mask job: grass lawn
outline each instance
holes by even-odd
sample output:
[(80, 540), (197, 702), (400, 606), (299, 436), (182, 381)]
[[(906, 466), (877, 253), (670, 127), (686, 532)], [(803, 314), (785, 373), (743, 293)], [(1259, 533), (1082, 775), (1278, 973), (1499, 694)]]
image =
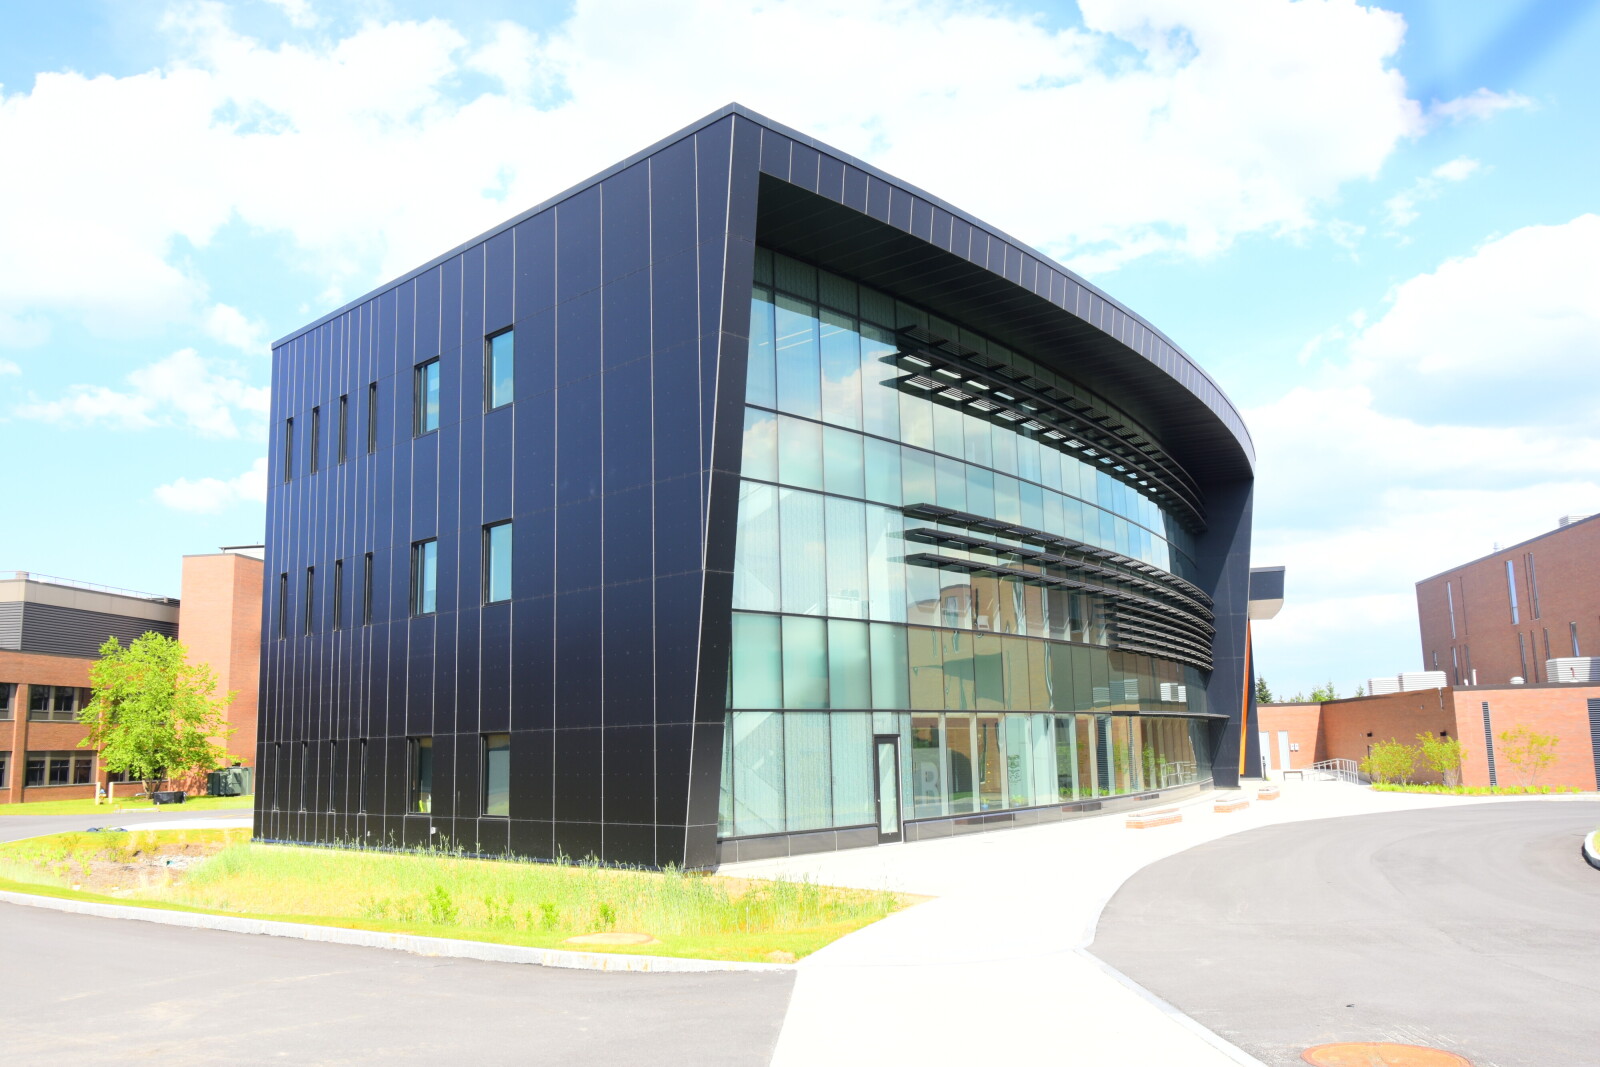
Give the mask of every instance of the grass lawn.
[(253, 795), (235, 797), (190, 797), (182, 804), (157, 806), (147, 800), (118, 799), (113, 803), (102, 803), (98, 805), (91, 799), (0, 804), (0, 815), (25, 815), (36, 816), (138, 812), (145, 813), (156, 810), (166, 813), (247, 809), (253, 806)]
[[(607, 868), (577, 863), (541, 864), (472, 859), (446, 854), (357, 851), (253, 844), (247, 828), (54, 835), (0, 846), (0, 888), (145, 906), (529, 946), (733, 960), (798, 959), (916, 899), (880, 892), (823, 887), (807, 882), (744, 880), (694, 874)], [(653, 943), (607, 946), (562, 944), (570, 937), (598, 933), (651, 934)]]

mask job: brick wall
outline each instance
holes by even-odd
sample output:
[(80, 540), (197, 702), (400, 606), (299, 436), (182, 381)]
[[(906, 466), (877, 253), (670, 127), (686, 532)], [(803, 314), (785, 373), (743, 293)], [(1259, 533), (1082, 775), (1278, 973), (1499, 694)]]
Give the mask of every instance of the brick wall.
[(0, 803), (19, 803), (28, 800), (75, 799), (94, 796), (93, 786), (47, 786), (24, 790), (26, 751), (75, 750), (86, 732), (84, 727), (68, 722), (28, 722), (29, 685), (88, 687), (91, 659), (44, 653), (0, 651), (0, 682), (17, 683), (11, 704), (12, 719), (0, 722), (0, 750), (10, 754), (7, 787), (0, 790)]
[(263, 561), (232, 553), (184, 556), (179, 618), (179, 639), (188, 647), (190, 661), (208, 663), (217, 674), (219, 695), (234, 691), (235, 697), (228, 710), (228, 721), (235, 731), (227, 742), (228, 750), (248, 766), (254, 763), (256, 747), (263, 574)]
[(1557, 736), (1555, 763), (1538, 777), (1536, 784), (1595, 790), (1598, 785), (1587, 715), (1587, 700), (1600, 698), (1600, 686), (1547, 685), (1462, 689), (1455, 692), (1458, 726), (1466, 749), (1463, 764), (1465, 785), (1489, 786), (1482, 711), (1483, 702), (1488, 702), (1496, 751), (1497, 781), (1501, 786), (1521, 784), (1518, 772), (1505, 758), (1506, 747), (1500, 735), (1525, 725), (1535, 732)]
[(1288, 732), (1291, 745), (1299, 744), (1299, 750), (1290, 752), (1290, 768), (1305, 768), (1327, 757), (1321, 754), (1320, 741), (1320, 714), (1322, 705), (1317, 703), (1273, 703), (1258, 705), (1258, 729), (1270, 735), (1271, 765), (1276, 768), (1279, 761), (1278, 732)]
[[(1366, 758), (1375, 743), (1392, 740), (1415, 745), (1418, 733), (1460, 735), (1451, 690), (1434, 689), (1330, 701), (1323, 705), (1321, 747), (1327, 758), (1360, 761)], [(1413, 781), (1438, 783), (1442, 778), (1420, 766)]]

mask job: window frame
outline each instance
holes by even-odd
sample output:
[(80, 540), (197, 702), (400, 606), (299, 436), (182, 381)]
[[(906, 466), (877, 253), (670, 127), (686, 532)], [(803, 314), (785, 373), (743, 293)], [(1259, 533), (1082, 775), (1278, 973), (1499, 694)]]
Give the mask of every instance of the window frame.
[(332, 613), (331, 630), (336, 631), (343, 630), (343, 582), (344, 560), (339, 558), (334, 564), (332, 591)]
[(314, 634), (315, 610), (314, 592), (315, 588), (315, 566), (307, 566), (305, 572), (303, 591), (302, 634), (309, 635)]
[[(511, 788), (510, 759), (512, 735), (508, 732), (493, 732), (480, 735), (480, 816), (492, 818), (510, 818), (510, 792)], [(504, 751), (503, 768), (504, 777), (503, 786), (505, 811), (490, 812), (491, 782), (491, 754), (498, 751)], [(492, 741), (504, 738), (504, 744), (492, 748)]]
[(378, 381), (371, 381), (368, 387), (366, 417), (366, 454), (371, 455), (376, 453), (378, 440), (377, 421), (378, 395)]
[(362, 626), (371, 626), (373, 619), (373, 563), (374, 555), (371, 551), (364, 553), (363, 564), (363, 599), (362, 603), (363, 621)]
[[(485, 336), (484, 346), (484, 382), (485, 386), (484, 405), (484, 412), (496, 410), (512, 404), (515, 398), (514, 327), (508, 327)], [(496, 388), (498, 379), (495, 374), (495, 342), (502, 338), (510, 338), (510, 350), (505, 354), (510, 364), (508, 379), (510, 395), (496, 403)]]
[(282, 461), (283, 467), (281, 481), (287, 482), (292, 479), (294, 451), (294, 417), (287, 417), (284, 421), (284, 434), (282, 446)]
[[(442, 420), (442, 370), (439, 357), (434, 357), (414, 366), (414, 391), (413, 434), (414, 438), (419, 438), (438, 431)], [(433, 376), (439, 395), (439, 410), (434, 413), (435, 420), (432, 425), (428, 425), (428, 378)]]
[(286, 640), (287, 634), (287, 608), (288, 576), (287, 572), (280, 572), (277, 602), (277, 640)]
[(485, 604), (507, 602), (512, 599), (511, 581), (513, 565), (512, 561), (514, 540), (506, 545), (506, 571), (503, 596), (493, 596), (493, 582), (494, 578), (492, 546), (494, 531), (505, 527), (508, 537), (515, 538), (512, 529), (514, 520), (506, 519), (484, 525), (482, 535), (482, 554), (483, 560), (481, 580), (481, 602)]
[[(438, 571), (437, 560), (437, 538), (428, 538), (412, 542), (410, 581), (410, 613), (412, 617), (434, 615), (438, 613), (437, 578)], [(423, 608), (424, 592), (427, 586), (423, 578), (423, 573), (429, 554), (427, 549), (432, 546), (431, 552), (433, 601), (430, 607)]]
[(337, 444), (337, 464), (344, 465), (348, 460), (348, 394), (341, 394), (338, 401)]
[(320, 406), (313, 406), (311, 410), (311, 419), (308, 464), (308, 473), (313, 474), (320, 472), (320, 419), (321, 411)]
[[(406, 814), (416, 814), (431, 815), (433, 756), (433, 735), (419, 736), (407, 737), (407, 803)], [(427, 786), (426, 790), (421, 789), (425, 778)], [(425, 763), (427, 774), (423, 774)]]

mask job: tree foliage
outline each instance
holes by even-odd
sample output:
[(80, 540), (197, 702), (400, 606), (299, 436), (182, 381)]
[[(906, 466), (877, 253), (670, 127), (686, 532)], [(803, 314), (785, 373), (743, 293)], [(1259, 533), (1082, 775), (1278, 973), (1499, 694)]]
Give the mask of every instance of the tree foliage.
[(1373, 781), (1379, 783), (1408, 783), (1414, 772), (1419, 753), (1416, 747), (1400, 743), (1392, 738), (1388, 741), (1378, 742), (1372, 746), (1368, 757), (1359, 763), (1359, 770)]
[(1520, 785), (1528, 786), (1536, 783), (1541, 773), (1556, 760), (1555, 749), (1560, 739), (1554, 735), (1535, 732), (1524, 724), (1498, 735), (1500, 744), (1496, 752), (1497, 757), (1513, 770)]
[(79, 746), (99, 749), (101, 766), (142, 782), (153, 791), (163, 781), (210, 770), (230, 760), (224, 744), (233, 731), (224, 717), (233, 694), (217, 697), (217, 677), (208, 665), (188, 663), (186, 647), (175, 639), (148, 631), (125, 647), (113, 636), (100, 649), (100, 659), (90, 667), (92, 698), (79, 714), (79, 721), (88, 727), (88, 735)]
[(1312, 702), (1325, 702), (1337, 699), (1337, 692), (1334, 685), (1330, 680), (1325, 686), (1321, 686), (1314, 688), (1310, 698)]
[(1460, 784), (1460, 774), (1464, 753), (1458, 738), (1436, 736), (1431, 733), (1425, 732), (1416, 735), (1421, 759), (1429, 769), (1441, 775), (1443, 785), (1453, 787)]
[(1273, 695), (1264, 678), (1258, 677), (1256, 683), (1256, 699), (1258, 704), (1268, 704), (1273, 703)]

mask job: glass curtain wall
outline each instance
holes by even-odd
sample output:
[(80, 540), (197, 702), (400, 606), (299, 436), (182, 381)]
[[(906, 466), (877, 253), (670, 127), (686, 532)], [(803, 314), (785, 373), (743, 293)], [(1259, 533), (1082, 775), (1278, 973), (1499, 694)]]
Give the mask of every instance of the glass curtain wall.
[[(1041, 805), (1187, 784), (1207, 778), (1201, 721), (1174, 713), (1204, 714), (1204, 674), (1196, 666), (1112, 646), (1110, 583), (1075, 570), (1076, 589), (1043, 586), (1015, 576), (967, 572), (908, 559), (926, 553), (995, 565), (997, 557), (937, 536), (943, 531), (1022, 548), (1004, 535), (907, 516), (903, 506), (930, 504), (1059, 534), (1187, 578), (1194, 575), (1190, 534), (1152, 500), (1056, 441), (897, 389), (895, 325), (916, 324), (1057, 385), (1054, 374), (949, 322), (787, 257), (758, 249), (734, 579), (734, 618), (720, 817), (722, 837), (873, 824), (873, 736), (900, 737), (902, 800), (907, 818), (937, 817)], [(1002, 566), (1042, 574), (1058, 573), (1020, 553)]]

